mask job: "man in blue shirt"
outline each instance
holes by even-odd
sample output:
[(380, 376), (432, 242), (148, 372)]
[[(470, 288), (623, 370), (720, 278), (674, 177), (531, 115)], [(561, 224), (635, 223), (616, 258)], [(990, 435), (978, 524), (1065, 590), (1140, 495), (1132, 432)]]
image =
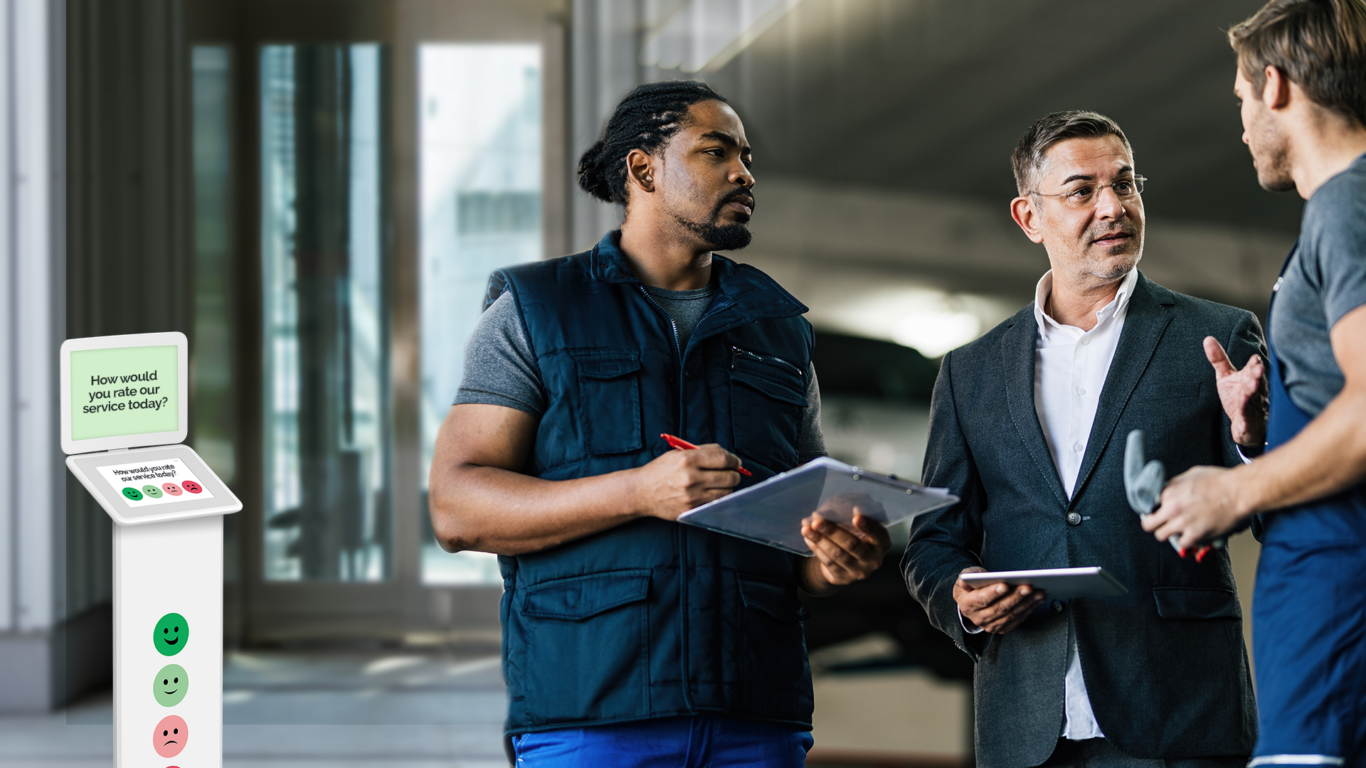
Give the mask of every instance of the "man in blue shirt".
[[(504, 675), (510, 700), (507, 727), (519, 766), (801, 766), (811, 743), (812, 688), (797, 590), (821, 595), (876, 571), (891, 543), (885, 528), (858, 514), (850, 527), (818, 520), (802, 525), (811, 559), (675, 522), (682, 513), (822, 454), (811, 330), (803, 305), (762, 272), (712, 253), (747, 246), (755, 201), (750, 148), (738, 116), (721, 97), (701, 82), (659, 82), (638, 87), (619, 104), (602, 137), (580, 160), (579, 185), (591, 195), (626, 206), (625, 222), (586, 253), (498, 271), (491, 279), (485, 314), (467, 350), (466, 379), (438, 435), (431, 475), (431, 517), (438, 540), (447, 551), (474, 550), (498, 553), (505, 589), (502, 605)], [(661, 432), (702, 445), (699, 450), (671, 451)]]
[[(1198, 466), (1175, 478), (1161, 496), (1161, 508), (1142, 523), (1161, 540), (1178, 533), (1185, 547), (1230, 531), (1253, 515), (1263, 514), (1265, 531), (1254, 596), (1253, 629), (1259, 716), (1259, 740), (1249, 765), (1366, 765), (1366, 592), (1360, 583), (1366, 568), (1366, 288), (1366, 3), (1362, 0), (1274, 0), (1228, 34), (1239, 59), (1234, 91), (1240, 101), (1244, 131), (1262, 187), (1274, 191), (1296, 190), (1306, 201), (1301, 234), (1277, 281), (1267, 322), (1271, 353), (1266, 454), (1234, 470)], [(1256, 397), (1259, 374), (1229, 371), (1220, 351), (1205, 341), (1212, 362), (1238, 384), (1239, 397)]]

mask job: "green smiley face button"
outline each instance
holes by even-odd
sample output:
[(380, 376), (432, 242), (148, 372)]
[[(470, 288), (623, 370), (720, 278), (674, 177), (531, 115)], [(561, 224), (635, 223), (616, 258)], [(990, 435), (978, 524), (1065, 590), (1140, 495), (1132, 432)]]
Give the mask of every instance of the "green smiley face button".
[(154, 629), (153, 641), (158, 652), (165, 656), (172, 656), (178, 654), (188, 642), (188, 625), (183, 616), (177, 613), (168, 613), (159, 620)]
[(143, 498), (143, 494), (138, 489), (131, 487), (126, 487), (122, 489), (122, 494), (131, 501), (138, 501)]
[(154, 682), (153, 691), (156, 701), (164, 707), (171, 707), (180, 703), (185, 697), (188, 687), (188, 676), (184, 668), (178, 665), (173, 664), (166, 666), (159, 671)]
[(149, 498), (159, 498), (163, 496), (163, 491), (155, 485), (147, 485), (142, 488), (142, 492)]

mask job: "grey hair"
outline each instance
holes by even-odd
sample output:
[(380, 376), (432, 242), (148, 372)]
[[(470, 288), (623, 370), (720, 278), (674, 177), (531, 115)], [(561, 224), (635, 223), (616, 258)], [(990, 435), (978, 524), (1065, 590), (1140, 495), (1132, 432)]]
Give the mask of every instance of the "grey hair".
[(1035, 190), (1039, 178), (1046, 164), (1046, 153), (1053, 146), (1065, 140), (1076, 138), (1099, 138), (1112, 135), (1118, 137), (1131, 158), (1133, 154), (1132, 147), (1119, 125), (1112, 119), (1096, 112), (1083, 110), (1071, 110), (1051, 113), (1036, 122), (1021, 138), (1012, 155), (1012, 163), (1018, 194), (1022, 196)]

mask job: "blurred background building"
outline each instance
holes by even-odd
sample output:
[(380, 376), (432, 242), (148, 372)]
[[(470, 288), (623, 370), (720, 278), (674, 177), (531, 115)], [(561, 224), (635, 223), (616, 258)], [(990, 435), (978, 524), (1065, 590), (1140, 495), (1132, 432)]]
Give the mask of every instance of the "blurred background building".
[[(227, 751), (230, 764), (500, 765), (503, 698), (497, 664), (499, 579), (492, 555), (441, 553), (427, 524), (426, 485), (434, 435), (461, 378), (462, 354), (492, 268), (584, 250), (619, 222), (620, 211), (575, 191), (573, 168), (622, 95), (636, 84), (662, 78), (704, 78), (733, 102), (754, 146), (758, 182), (754, 245), (734, 256), (767, 270), (812, 309), (828, 446), (837, 459), (918, 478), (937, 360), (1027, 304), (1047, 259), (1009, 220), (1011, 149), (1031, 122), (1054, 109), (1098, 109), (1125, 126), (1147, 185), (1148, 243), (1141, 269), (1169, 288), (1259, 311), (1299, 225), (1300, 200), (1258, 189), (1231, 92), (1235, 64), (1221, 31), (1255, 11), (1261, 0), (429, 0), (0, 0), (0, 570), (0, 712), (0, 761), (107, 763), (110, 608), (110, 521), (65, 472), (56, 440), (56, 351), (63, 338), (179, 329), (191, 338), (191, 443), (247, 504), (227, 521)], [(898, 581), (895, 550), (875, 580), (813, 605), (807, 635), (817, 676), (816, 765), (958, 765), (970, 759), (970, 662), (927, 624)], [(1242, 596), (1249, 601), (1257, 544), (1243, 535), (1234, 544)]]

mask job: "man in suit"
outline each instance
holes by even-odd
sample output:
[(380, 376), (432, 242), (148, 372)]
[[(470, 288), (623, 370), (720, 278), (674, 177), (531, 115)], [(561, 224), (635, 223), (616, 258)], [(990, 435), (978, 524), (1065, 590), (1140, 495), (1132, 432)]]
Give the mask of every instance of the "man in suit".
[[(1222, 550), (1198, 563), (1144, 533), (1124, 494), (1123, 465), (1126, 436), (1133, 429), (1145, 430), (1149, 452), (1174, 474), (1197, 464), (1231, 464), (1240, 460), (1238, 444), (1256, 445), (1262, 438), (1249, 432), (1264, 401), (1242, 389), (1264, 342), (1253, 314), (1168, 291), (1138, 273), (1144, 238), (1143, 177), (1135, 173), (1131, 145), (1115, 121), (1091, 111), (1049, 114), (1028, 130), (1013, 154), (1019, 196), (1011, 204), (1012, 217), (1032, 241), (1045, 245), (1051, 268), (1038, 283), (1035, 301), (978, 340), (945, 356), (933, 395), (924, 483), (949, 488), (963, 499), (955, 506), (917, 519), (902, 565), (907, 586), (929, 615), (975, 661), (976, 755), (982, 766), (1241, 766), (1254, 745), (1255, 711), (1237, 594), (1228, 554)], [(973, 589), (959, 577), (971, 571), (1101, 566), (1129, 589), (1124, 598), (1052, 600), (1041, 591), (997, 584)], [(1221, 341), (1222, 349), (1200, 352), (1206, 335)]]

